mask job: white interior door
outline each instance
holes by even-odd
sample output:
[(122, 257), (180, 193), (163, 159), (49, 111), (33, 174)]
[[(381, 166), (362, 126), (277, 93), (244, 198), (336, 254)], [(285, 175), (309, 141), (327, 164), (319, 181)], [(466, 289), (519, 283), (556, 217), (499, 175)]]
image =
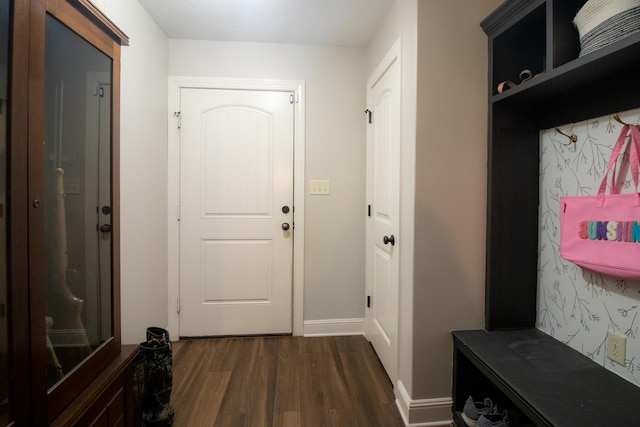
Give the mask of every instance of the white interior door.
[(182, 88), (180, 94), (181, 109), (180, 210), (180, 336), (203, 336), (284, 333), (290, 333), (292, 329), (293, 139), (293, 109), (291, 92)]
[[(85, 164), (92, 167), (85, 167), (83, 184), (85, 191), (81, 189), (81, 181), (76, 177), (65, 177), (65, 195), (70, 201), (84, 195), (85, 283), (99, 283), (99, 286), (87, 286), (85, 298), (85, 323), (89, 340), (92, 345), (97, 345), (112, 336), (110, 309), (112, 302), (110, 297), (111, 291), (111, 251), (112, 247), (111, 230), (111, 82), (111, 73), (88, 72), (86, 108)], [(100, 226), (108, 226), (101, 231)]]
[(366, 276), (369, 301), (365, 331), (366, 336), (371, 342), (394, 385), (397, 377), (399, 252), (399, 185), (400, 143), (401, 139), (400, 120), (401, 115), (400, 92), (401, 84), (399, 43), (397, 42), (368, 81), (367, 104), (370, 111), (367, 135), (367, 195), (370, 213), (367, 223), (366, 244), (367, 272)]

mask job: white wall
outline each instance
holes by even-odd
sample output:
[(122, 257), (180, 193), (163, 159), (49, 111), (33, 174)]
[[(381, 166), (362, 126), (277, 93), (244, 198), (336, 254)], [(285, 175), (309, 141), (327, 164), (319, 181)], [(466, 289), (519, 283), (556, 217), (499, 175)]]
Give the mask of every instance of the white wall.
[(137, 1), (127, 0), (104, 0), (106, 15), (130, 37), (130, 46), (122, 47), (121, 78), (121, 273), (122, 343), (137, 343), (143, 341), (147, 326), (167, 326), (167, 214), (167, 93), (168, 39)]
[(169, 40), (169, 74), (173, 76), (188, 76), (255, 79), (304, 80), (306, 84), (306, 185), (310, 179), (327, 179), (331, 181), (331, 196), (305, 196), (305, 248), (304, 321), (363, 318), (364, 314), (364, 278), (365, 162), (366, 154), (365, 127), (365, 49), (274, 44), (180, 40)]
[(396, 38), (403, 37), (403, 102), (401, 234), (405, 245), (401, 252), (399, 358), (399, 381), (395, 392), (406, 422), (445, 424), (451, 419), (452, 341), (450, 333), (452, 329), (480, 328), (483, 324), (484, 288), (487, 122), (487, 40), (478, 23), (500, 4), (501, 0), (464, 1), (412, 0), (396, 0), (368, 50), (367, 71), (372, 71)]
[(418, 4), (418, 84), (416, 160), (416, 203), (414, 301), (413, 398), (433, 399), (451, 396), (452, 364), (452, 344), (450, 330), (480, 328), (484, 325), (484, 311), (486, 223), (487, 95), (487, 38), (479, 25), (503, 0), (450, 0), (446, 2), (435, 0), (420, 0)]

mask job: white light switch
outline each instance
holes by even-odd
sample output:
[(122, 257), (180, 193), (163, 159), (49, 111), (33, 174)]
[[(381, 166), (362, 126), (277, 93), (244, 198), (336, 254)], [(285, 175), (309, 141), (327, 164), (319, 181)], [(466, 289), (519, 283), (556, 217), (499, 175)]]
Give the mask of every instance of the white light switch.
[(310, 180), (310, 187), (309, 194), (316, 195), (330, 195), (330, 180)]

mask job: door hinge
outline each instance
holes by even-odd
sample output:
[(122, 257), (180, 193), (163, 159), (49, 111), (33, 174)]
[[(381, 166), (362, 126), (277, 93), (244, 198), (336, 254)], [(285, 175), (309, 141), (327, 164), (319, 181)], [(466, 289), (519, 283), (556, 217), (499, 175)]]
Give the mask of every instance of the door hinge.
[(176, 213), (177, 219), (177, 221), (180, 221), (181, 219), (181, 206), (179, 205), (178, 204)]
[(368, 123), (371, 124), (372, 122), (372, 111), (368, 109), (364, 110), (364, 111), (367, 115), (368, 113)]
[(367, 213), (368, 217), (371, 217), (371, 206), (369, 203)]
[(180, 307), (181, 309), (180, 305), (181, 305), (180, 301), (180, 297), (178, 297), (177, 300), (177, 313), (180, 313)]
[(99, 97), (103, 97), (105, 96), (104, 87), (100, 86), (102, 87), (99, 87), (98, 94), (99, 92)]
[(295, 98), (293, 93), (291, 94), (290, 95), (290, 103), (293, 104), (294, 104)]
[(172, 113), (175, 118), (176, 116), (177, 122), (177, 128), (180, 129), (181, 127), (181, 113), (180, 111)]
[(370, 308), (371, 306), (371, 296), (368, 295), (367, 298), (367, 308)]

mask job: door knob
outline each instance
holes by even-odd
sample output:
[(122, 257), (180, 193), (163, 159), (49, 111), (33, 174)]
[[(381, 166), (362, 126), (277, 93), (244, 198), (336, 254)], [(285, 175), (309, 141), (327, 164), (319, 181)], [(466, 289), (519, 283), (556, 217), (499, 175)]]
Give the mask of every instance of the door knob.
[(282, 207), (282, 212), (285, 214), (289, 213), (290, 209), (290, 208), (286, 205)]
[(391, 236), (384, 236), (383, 239), (383, 243), (386, 245), (390, 243), (393, 247), (395, 244), (395, 239), (393, 235), (389, 235)]
[(99, 227), (99, 231), (103, 233), (108, 233), (112, 231), (112, 226), (109, 224), (104, 224)]
[(282, 230), (286, 231), (290, 229), (290, 227), (289, 223), (285, 223), (287, 222), (283, 223), (282, 224), (281, 226)]

